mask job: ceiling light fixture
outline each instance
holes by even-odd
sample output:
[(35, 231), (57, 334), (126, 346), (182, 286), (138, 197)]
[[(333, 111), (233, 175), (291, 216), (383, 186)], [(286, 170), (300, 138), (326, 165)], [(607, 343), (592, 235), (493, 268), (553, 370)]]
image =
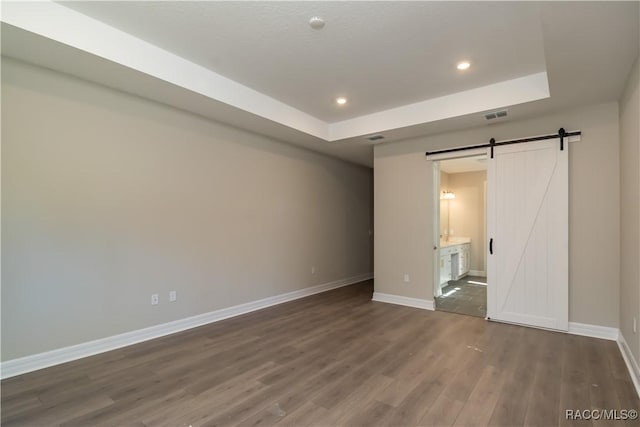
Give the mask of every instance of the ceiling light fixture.
[(464, 62), (459, 62), (457, 65), (457, 69), (460, 70), (467, 70), (470, 66), (471, 64), (467, 61), (462, 61)]
[(454, 193), (451, 191), (443, 190), (441, 196), (441, 200), (450, 200), (455, 199), (455, 193)]
[(340, 97), (336, 98), (336, 103), (340, 105), (345, 105), (347, 102), (347, 98), (343, 97)]
[(325, 26), (325, 22), (324, 19), (318, 16), (314, 16), (309, 20), (309, 24), (311, 28), (318, 30), (323, 28)]

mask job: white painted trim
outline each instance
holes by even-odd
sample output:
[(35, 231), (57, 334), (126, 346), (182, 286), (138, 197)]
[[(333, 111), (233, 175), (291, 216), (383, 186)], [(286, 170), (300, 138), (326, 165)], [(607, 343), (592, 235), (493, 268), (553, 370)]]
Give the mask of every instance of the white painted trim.
[(442, 291), (440, 264), (440, 250), (438, 249), (440, 245), (440, 229), (441, 225), (440, 218), (440, 208), (441, 206), (440, 199), (441, 173), (440, 162), (432, 162), (433, 185), (432, 190), (432, 199), (433, 197), (432, 212), (433, 223), (432, 236), (433, 252), (432, 254), (434, 298), (441, 296)]
[(452, 94), (426, 100), (330, 124), (329, 134), (332, 141), (393, 129), (431, 122), (504, 107), (547, 98), (550, 96), (547, 73), (540, 72)]
[[(326, 141), (334, 141), (476, 113), (547, 98), (550, 96), (547, 71), (540, 72), (402, 106), (337, 122), (329, 123), (278, 100), (239, 83), (127, 33), (81, 13), (50, 1), (3, 1), (1, 20), (15, 27), (104, 59), (206, 97)], [(55, 69), (54, 64), (47, 67)]]
[(640, 368), (631, 351), (621, 331), (618, 335), (617, 343), (623, 358), (628, 369), (637, 393), (640, 398)]
[(373, 296), (372, 301), (395, 304), (400, 305), (423, 309), (434, 311), (434, 301), (430, 300), (421, 299), (389, 294), (377, 292), (374, 292)]
[(619, 336), (619, 331), (617, 328), (588, 324), (573, 322), (569, 322), (569, 327), (567, 332), (571, 334), (616, 341)]
[[(568, 142), (577, 142), (581, 141), (581, 135), (573, 135), (568, 137)], [(571, 132), (573, 132), (572, 130)], [(570, 133), (569, 131), (568, 133)]]
[(487, 275), (485, 271), (475, 270), (469, 270), (468, 275), (472, 276), (487, 277)]
[[(472, 149), (467, 149), (463, 152), (459, 151), (453, 152), (440, 153), (430, 154), (424, 157), (428, 160), (437, 161), (467, 157), (483, 155), (487, 155), (487, 148), (476, 148)], [(457, 148), (464, 148), (462, 147), (454, 147)]]
[(7, 361), (0, 363), (0, 377), (3, 379), (105, 352), (208, 324), (272, 306), (374, 278), (372, 273), (366, 273), (360, 275), (302, 289), (202, 314), (121, 334), (54, 350)]
[(3, 2), (1, 20), (16, 27), (39, 35), (151, 76), (196, 93), (325, 140), (329, 139), (329, 124), (311, 115), (219, 74), (93, 18), (49, 0), (50, 1)]

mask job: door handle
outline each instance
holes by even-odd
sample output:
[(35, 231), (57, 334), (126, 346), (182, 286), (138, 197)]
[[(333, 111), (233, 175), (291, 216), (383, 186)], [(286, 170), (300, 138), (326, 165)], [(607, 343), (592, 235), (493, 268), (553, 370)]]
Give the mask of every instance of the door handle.
[(489, 247), (490, 254), (493, 254), (493, 238), (490, 238)]

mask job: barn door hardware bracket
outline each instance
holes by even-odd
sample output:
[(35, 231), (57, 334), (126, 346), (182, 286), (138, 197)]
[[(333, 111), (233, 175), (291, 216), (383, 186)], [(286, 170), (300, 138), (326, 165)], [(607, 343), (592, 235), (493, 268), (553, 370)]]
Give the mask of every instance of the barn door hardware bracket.
[(494, 148), (499, 146), (530, 142), (559, 138), (560, 138), (560, 149), (564, 150), (565, 137), (569, 142), (568, 137), (581, 135), (581, 131), (566, 132), (563, 127), (555, 134), (546, 135), (496, 142), (494, 138), (491, 138), (490, 142), (484, 144), (452, 148), (428, 152), (425, 153), (426, 156), (463, 151), (467, 150), (485, 148), (490, 147), (490, 155), (492, 159), (494, 156)]

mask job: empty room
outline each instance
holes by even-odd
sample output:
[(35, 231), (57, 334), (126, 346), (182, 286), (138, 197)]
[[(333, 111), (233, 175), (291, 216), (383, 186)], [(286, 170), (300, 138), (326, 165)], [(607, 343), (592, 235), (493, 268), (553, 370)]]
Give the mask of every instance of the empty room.
[(0, 421), (2, 426), (493, 426), (640, 425), (640, 2), (247, 1), (1, 1), (1, 192)]

